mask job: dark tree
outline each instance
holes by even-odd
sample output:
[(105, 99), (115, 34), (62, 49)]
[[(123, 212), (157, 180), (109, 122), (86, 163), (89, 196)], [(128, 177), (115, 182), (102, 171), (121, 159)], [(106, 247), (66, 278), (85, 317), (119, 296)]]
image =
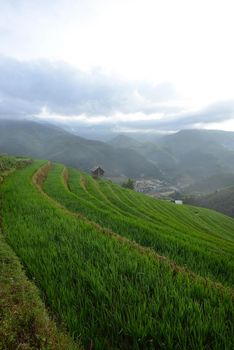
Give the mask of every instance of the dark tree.
[(132, 179), (128, 178), (128, 180), (122, 183), (122, 187), (132, 189), (134, 189), (134, 181)]

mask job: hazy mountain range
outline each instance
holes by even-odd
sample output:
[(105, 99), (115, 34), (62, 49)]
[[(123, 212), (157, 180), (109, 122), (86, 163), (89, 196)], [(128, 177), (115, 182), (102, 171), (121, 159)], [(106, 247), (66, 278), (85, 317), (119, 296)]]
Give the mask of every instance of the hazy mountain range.
[(55, 126), (48, 124), (41, 124), (29, 121), (18, 121), (0, 120), (0, 153), (6, 153), (14, 155), (24, 155), (36, 158), (41, 158), (63, 163), (72, 166), (88, 171), (94, 166), (100, 164), (105, 170), (107, 176), (117, 176), (122, 175), (133, 177), (145, 176), (150, 177), (154, 176), (161, 177), (160, 171), (155, 164), (138, 153), (134, 150), (130, 149), (119, 149), (100, 141), (89, 140), (75, 135)]
[[(164, 179), (173, 184), (178, 184), (182, 187), (189, 186), (193, 192), (205, 182), (211, 185), (210, 178), (223, 187), (227, 185), (226, 179), (228, 178), (228, 185), (234, 184), (234, 132), (199, 130), (183, 130), (174, 134), (158, 136), (151, 135), (151, 141), (143, 141), (127, 135), (118, 135), (107, 142), (85, 139), (56, 126), (29, 121), (0, 120), (0, 153), (30, 156), (36, 158), (43, 158), (73, 166), (88, 171), (94, 166), (98, 164), (102, 165), (106, 172), (106, 176), (118, 176), (123, 175), (135, 178), (143, 177)], [(210, 190), (216, 190), (216, 186)]]
[(229, 177), (233, 178), (234, 168), (234, 132), (202, 130), (183, 130), (174, 134), (162, 136), (162, 137), (150, 142), (140, 142), (124, 135), (119, 135), (110, 141), (110, 144), (120, 148), (123, 147), (135, 150), (140, 154), (157, 165), (163, 173), (165, 178), (174, 183), (182, 182), (187, 185), (196, 183), (215, 176), (222, 177), (225, 184), (225, 179)]

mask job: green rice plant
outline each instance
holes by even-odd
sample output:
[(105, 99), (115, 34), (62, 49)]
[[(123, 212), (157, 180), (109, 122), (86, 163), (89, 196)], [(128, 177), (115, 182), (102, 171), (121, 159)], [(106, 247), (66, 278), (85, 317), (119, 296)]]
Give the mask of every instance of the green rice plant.
[[(40, 180), (38, 169), (44, 162), (37, 162), (32, 165), (11, 175), (0, 188), (2, 221), (6, 238), (23, 262), (30, 277), (34, 279), (51, 311), (63, 322), (74, 338), (81, 340), (86, 348), (100, 350), (134, 349), (138, 350), (169, 349), (233, 349), (233, 296), (231, 290), (190, 274), (176, 266), (172, 266), (166, 260), (158, 258), (134, 245), (131, 241), (107, 234), (101, 229), (65, 209), (48, 196), (42, 193), (32, 180), (32, 175), (37, 175), (37, 181)], [(56, 182), (63, 182), (56, 177)], [(45, 177), (41, 176), (41, 184)]]
[[(226, 233), (230, 236), (230, 234), (233, 230), (233, 220), (225, 220), (222, 224), (221, 234), (217, 234), (220, 230), (220, 219), (223, 217), (216, 215), (212, 215), (212, 211), (199, 210), (199, 208), (190, 206), (175, 206), (174, 204), (164, 201), (151, 198), (139, 193), (123, 189), (117, 185), (109, 182), (108, 187), (112, 187), (112, 191), (105, 190), (107, 183), (104, 181), (100, 181), (99, 184), (104, 190), (110, 200), (115, 201), (113, 198), (112, 193), (113, 192), (129, 207), (138, 209), (140, 215), (143, 211), (144, 215), (148, 215), (148, 219), (158, 221), (160, 217), (164, 222), (167, 221), (172, 226), (178, 226), (179, 221), (181, 229), (183, 224), (183, 230), (188, 229), (188, 226), (196, 230), (202, 230), (203, 233), (216, 234), (223, 237)], [(231, 237), (233, 237), (232, 233)], [(127, 204), (126, 202), (127, 197)]]
[[(63, 205), (69, 210), (75, 213), (79, 213), (103, 227), (137, 242), (143, 246), (149, 247), (155, 250), (158, 254), (166, 256), (180, 265), (186, 267), (196, 273), (227, 285), (232, 286), (234, 278), (233, 273), (234, 262), (233, 259), (233, 242), (222, 237), (220, 234), (217, 236), (207, 233), (205, 229), (199, 231), (192, 228), (193, 221), (191, 218), (191, 228), (188, 224), (185, 232), (184, 223), (180, 224), (180, 219), (178, 218), (177, 226), (171, 227), (168, 217), (164, 222), (163, 217), (159, 218), (159, 222), (152, 223), (137, 217), (130, 217), (123, 215), (114, 213), (111, 208), (106, 207), (106, 209), (100, 208), (98, 202), (94, 198), (90, 198), (81, 187), (75, 171), (69, 172), (71, 175), (68, 180), (69, 187), (67, 189), (62, 176), (63, 165), (54, 165), (47, 177), (43, 187), (47, 194)], [(161, 211), (165, 208), (163, 201), (161, 204)], [(223, 222), (227, 217), (221, 215)], [(233, 230), (228, 233), (233, 235)], [(156, 214), (160, 217), (160, 211)], [(211, 212), (212, 216), (217, 214)], [(69, 192), (69, 188), (74, 192)], [(171, 208), (176, 208), (172, 204)]]

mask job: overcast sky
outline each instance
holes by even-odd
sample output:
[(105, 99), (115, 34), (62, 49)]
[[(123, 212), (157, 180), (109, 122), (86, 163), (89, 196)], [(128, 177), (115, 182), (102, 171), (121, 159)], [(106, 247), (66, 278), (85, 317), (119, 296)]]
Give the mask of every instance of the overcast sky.
[(70, 122), (74, 121), (89, 125), (109, 124), (122, 131), (139, 128), (171, 131), (183, 128), (214, 128), (234, 131), (234, 47), (233, 43), (234, 25), (233, 17), (234, 9), (234, 0), (52, 0), (0, 0), (0, 118), (21, 118), (34, 116), (43, 119), (65, 121)]

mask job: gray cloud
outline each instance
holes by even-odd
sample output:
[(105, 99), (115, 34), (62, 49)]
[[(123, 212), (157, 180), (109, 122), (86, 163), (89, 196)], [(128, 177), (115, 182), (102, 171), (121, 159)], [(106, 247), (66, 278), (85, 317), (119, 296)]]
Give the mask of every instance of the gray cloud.
[(234, 100), (230, 100), (226, 101), (222, 101), (214, 103), (202, 109), (195, 112), (183, 112), (177, 117), (168, 118), (167, 120), (160, 120), (157, 124), (157, 126), (163, 129), (176, 130), (181, 129), (192, 128), (200, 124), (205, 124), (218, 123), (232, 119), (234, 119)]
[(169, 83), (165, 83), (155, 86), (146, 83), (138, 82), (126, 82), (114, 77), (109, 76), (98, 70), (95, 70), (90, 73), (85, 73), (61, 62), (51, 63), (47, 61), (38, 61), (22, 62), (12, 59), (2, 57), (0, 60), (0, 107), (3, 114), (7, 109), (14, 114), (18, 111), (27, 115), (32, 113), (37, 114), (44, 105), (53, 113), (65, 115), (78, 115), (84, 113), (88, 115), (103, 115), (108, 116), (112, 115), (116, 112), (129, 113), (141, 112), (150, 113), (160, 109), (157, 104), (175, 96), (175, 92), (173, 88)]
[[(183, 129), (192, 129), (197, 127), (201, 128), (212, 123), (221, 123), (233, 119), (234, 121), (234, 99), (229, 101), (225, 101), (217, 102), (195, 112), (183, 112), (176, 114), (171, 114), (161, 119), (155, 120), (128, 120), (122, 121), (119, 124), (123, 131), (129, 129), (144, 131), (148, 130), (155, 131), (175, 131)], [(113, 124), (114, 129), (117, 126)], [(118, 124), (117, 129), (118, 131)]]
[[(74, 68), (62, 62), (36, 61), (23, 62), (5, 57), (0, 57), (0, 117), (7, 118), (24, 118), (38, 115), (45, 106), (49, 112), (57, 115), (76, 116), (82, 114), (93, 117), (101, 115), (107, 117), (109, 127), (116, 126), (116, 121), (113, 116), (117, 113), (126, 114), (126, 120), (117, 123), (126, 128), (165, 130), (175, 130), (187, 128), (192, 128), (197, 124), (205, 124), (222, 121), (234, 118), (234, 101), (218, 102), (195, 113), (187, 112), (181, 107), (173, 85), (167, 82), (156, 85), (140, 81), (130, 82), (108, 75), (97, 69), (87, 73)], [(162, 113), (165, 117), (159, 120), (128, 120), (128, 113), (139, 113), (146, 114)]]
[(45, 105), (53, 113), (68, 115), (78, 115), (84, 113), (88, 115), (110, 115), (116, 112), (132, 113), (141, 111), (147, 113), (155, 111), (154, 105), (169, 98), (173, 97), (175, 93), (171, 85), (167, 83), (154, 87), (148, 84), (139, 82), (135, 83), (125, 82), (113, 77), (106, 75), (100, 71), (96, 70), (90, 73), (85, 73), (60, 62), (54, 63), (50, 63), (46, 61), (20, 62), (12, 59), (0, 58), (0, 84), (1, 112), (11, 105), (10, 111), (19, 104), (20, 109), (23, 113), (22, 106), (26, 105), (25, 114), (32, 113), (33, 109), (35, 114)]

